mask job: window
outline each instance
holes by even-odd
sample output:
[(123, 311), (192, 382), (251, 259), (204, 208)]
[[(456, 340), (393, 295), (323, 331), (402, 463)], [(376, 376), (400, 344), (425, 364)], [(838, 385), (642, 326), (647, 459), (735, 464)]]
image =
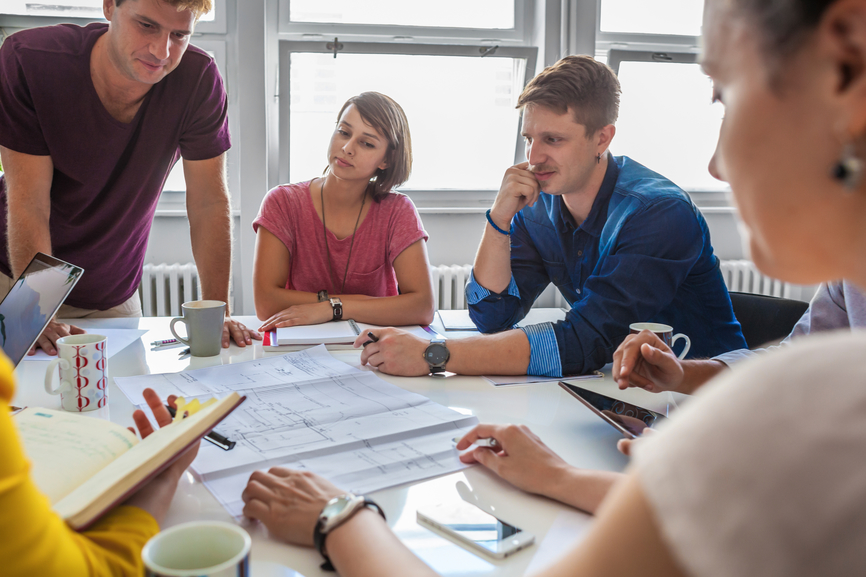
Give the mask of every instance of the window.
[[(329, 54), (297, 52), (290, 55), (291, 78), (289, 180), (293, 183), (320, 175), (326, 164), (327, 145), (334, 130), (337, 113), (347, 98), (371, 89), (386, 94), (401, 104), (409, 120), (413, 146), (414, 166), (410, 180), (401, 188), (430, 190), (439, 189), (490, 189), (498, 185), (505, 169), (513, 163), (520, 116), (514, 105), (525, 81), (526, 59), (509, 57), (484, 58), (446, 55), (391, 54), (341, 54), (336, 58)], [(401, 71), (397, 75), (380, 71)]]
[(494, 29), (514, 29), (515, 16), (514, 12), (515, 0), (438, 0), (432, 10), (432, 5), (402, 0), (376, 0), (361, 3), (354, 0), (334, 0), (324, 3), (319, 0), (291, 0), (289, 20), (293, 22), (354, 24), (370, 25)]
[[(412, 175), (400, 190), (497, 190), (505, 169), (522, 155), (523, 146), (519, 134), (519, 113), (515, 108), (517, 98), (534, 71), (537, 51), (524, 37), (524, 15), (530, 4), (527, 0), (445, 0), (432, 9), (430, 4), (382, 0), (361, 3), (338, 0), (325, 4), (311, 0), (281, 0), (280, 87), (280, 182), (297, 182), (319, 176), (326, 165), (327, 146), (333, 132), (338, 111), (349, 97), (365, 91), (378, 91), (391, 97), (403, 107), (410, 124), (414, 161)], [(460, 13), (459, 28), (455, 27), (454, 13)]]
[(727, 190), (727, 184), (714, 179), (708, 172), (707, 165), (714, 150), (724, 111), (720, 103), (711, 104), (712, 85), (710, 79), (701, 71), (694, 54), (682, 54), (611, 51), (611, 64), (617, 72), (622, 88), (620, 113), (612, 149), (617, 154), (624, 154), (664, 175), (686, 190)]
[(658, 0), (651, 2), (644, 0), (602, 0), (600, 14), (600, 32), (640, 34), (667, 35), (699, 36), (703, 11), (703, 2), (699, 0)]
[(698, 0), (598, 0), (596, 43), (596, 56), (610, 65), (618, 75), (622, 89), (621, 103), (616, 135), (611, 148), (615, 154), (628, 156), (667, 177), (689, 192), (716, 192), (728, 190), (728, 185), (710, 177), (707, 167), (715, 147), (724, 110), (720, 104), (711, 105), (712, 84), (698, 66), (699, 38), (704, 4)]

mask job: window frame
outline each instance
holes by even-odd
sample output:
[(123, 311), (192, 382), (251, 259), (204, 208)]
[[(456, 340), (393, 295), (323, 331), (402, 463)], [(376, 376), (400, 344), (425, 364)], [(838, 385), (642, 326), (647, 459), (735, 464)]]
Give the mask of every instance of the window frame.
[(404, 42), (415, 40), (440, 43), (501, 43), (513, 45), (523, 45), (527, 43), (531, 31), (533, 0), (514, 0), (514, 29), (491, 29), (430, 27), (403, 25), (379, 25), (328, 23), (294, 22), (290, 20), (291, 0), (279, 0), (279, 31), (281, 38), (303, 41), (322, 40), (326, 38), (341, 37), (354, 42), (361, 41), (380, 41), (387, 40)]
[[(505, 58), (526, 59), (523, 87), (534, 77), (538, 48), (529, 46), (497, 47), (494, 51), (483, 54), (492, 47), (483, 45), (427, 44), (409, 44), (373, 42), (340, 42), (342, 46), (337, 53), (337, 57), (342, 54), (379, 54)], [(273, 187), (280, 183), (288, 182), (291, 169), (290, 162), (291, 74), (290, 67), (291, 55), (295, 53), (309, 53), (330, 54), (334, 53), (333, 42), (281, 40), (279, 44), (278, 73), (278, 94), (287, 96), (279, 98), (278, 133), (279, 182), (269, 183)], [(477, 202), (476, 197), (487, 199), (496, 188), (464, 190), (455, 188), (427, 189), (401, 189), (418, 200), (443, 200), (443, 195), (449, 196), (449, 204), (462, 201)], [(523, 146), (519, 123), (515, 132), (515, 164), (523, 160)]]

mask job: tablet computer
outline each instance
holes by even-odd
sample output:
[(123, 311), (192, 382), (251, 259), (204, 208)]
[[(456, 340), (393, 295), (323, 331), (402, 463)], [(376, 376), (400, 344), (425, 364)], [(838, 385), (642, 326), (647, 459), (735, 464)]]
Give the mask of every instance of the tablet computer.
[(664, 415), (636, 405), (619, 400), (561, 381), (558, 384), (567, 392), (580, 401), (595, 413), (619, 431), (626, 437), (632, 439), (640, 436), (645, 427), (654, 427), (667, 418)]
[(37, 340), (40, 335), (72, 290), (84, 271), (79, 267), (43, 253), (37, 253), (0, 304), (0, 347), (16, 367)]

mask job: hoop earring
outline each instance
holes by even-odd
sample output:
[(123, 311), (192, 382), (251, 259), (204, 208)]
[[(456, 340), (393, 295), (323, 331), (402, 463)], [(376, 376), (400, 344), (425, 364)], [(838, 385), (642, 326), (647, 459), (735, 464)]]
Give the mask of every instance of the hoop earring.
[(863, 160), (857, 156), (853, 143), (849, 142), (843, 148), (841, 159), (834, 166), (831, 172), (831, 176), (842, 184), (845, 188), (847, 192), (852, 192), (858, 187), (861, 181), (863, 173)]

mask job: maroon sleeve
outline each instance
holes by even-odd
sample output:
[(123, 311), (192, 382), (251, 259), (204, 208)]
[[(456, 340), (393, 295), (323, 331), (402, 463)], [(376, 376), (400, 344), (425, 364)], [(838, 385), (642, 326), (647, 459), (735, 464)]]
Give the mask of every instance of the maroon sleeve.
[(185, 57), (207, 58), (208, 62), (202, 74), (195, 94), (190, 103), (192, 114), (186, 124), (180, 138), (181, 157), (188, 160), (204, 160), (219, 156), (231, 147), (228, 120), (228, 103), (223, 81), (216, 64), (209, 56), (190, 51)]
[(0, 146), (26, 154), (46, 156), (50, 154), (34, 105), (24, 68), (21, 64), (20, 46), (12, 34), (0, 47)]

